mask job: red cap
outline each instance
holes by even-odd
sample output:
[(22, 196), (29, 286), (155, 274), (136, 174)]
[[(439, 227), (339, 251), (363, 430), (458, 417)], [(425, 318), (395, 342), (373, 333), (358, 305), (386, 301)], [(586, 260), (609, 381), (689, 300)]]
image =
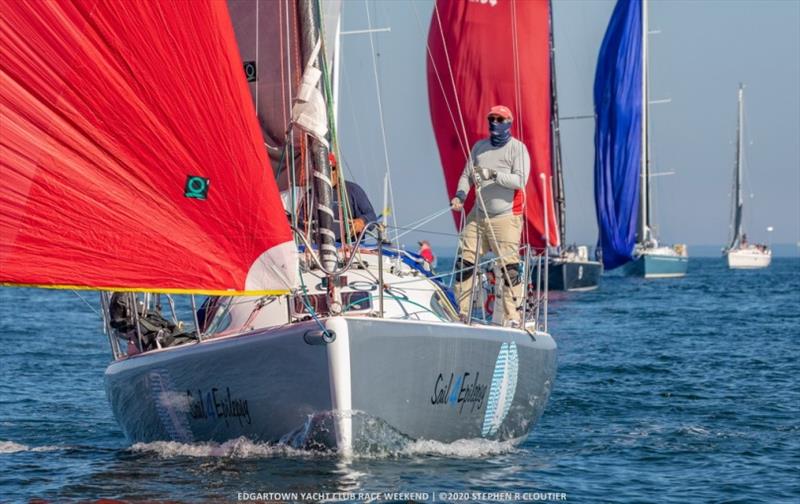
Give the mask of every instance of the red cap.
[(491, 115), (497, 115), (502, 117), (507, 120), (513, 120), (512, 114), (509, 108), (505, 106), (501, 105), (496, 105), (491, 108), (487, 115), (487, 117)]

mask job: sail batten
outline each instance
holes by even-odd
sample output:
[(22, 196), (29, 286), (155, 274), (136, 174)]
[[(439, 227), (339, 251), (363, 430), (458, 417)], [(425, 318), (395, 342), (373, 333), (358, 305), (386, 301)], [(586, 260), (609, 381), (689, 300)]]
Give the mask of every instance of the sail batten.
[(5, 285), (28, 285), (54, 288), (243, 294), (286, 292), (295, 286), (296, 250), (283, 210), (247, 88), (226, 4), (212, 1), (107, 2), (98, 0), (34, 2), (0, 0), (0, 115), (0, 174), (5, 182), (0, 188), (0, 281)]
[(642, 17), (641, 0), (619, 0), (613, 12), (599, 53), (594, 86), (594, 100), (596, 117), (595, 144), (595, 200), (599, 234), (598, 245), (601, 250), (604, 268), (613, 269), (633, 259), (639, 223), (641, 176), (643, 149), (643, 107), (644, 99), (643, 78)]

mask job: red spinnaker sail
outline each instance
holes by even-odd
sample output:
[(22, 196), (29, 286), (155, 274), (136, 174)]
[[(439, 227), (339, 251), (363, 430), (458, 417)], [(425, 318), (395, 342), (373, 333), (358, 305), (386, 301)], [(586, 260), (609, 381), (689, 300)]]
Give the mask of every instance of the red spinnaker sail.
[[(436, 0), (428, 38), (429, 51), (427, 66), (430, 111), (445, 177), (449, 198), (455, 195), (457, 183), (468, 158), (471, 147), (477, 141), (488, 136), (487, 112), (492, 106), (500, 104), (508, 106), (514, 115), (513, 135), (525, 143), (531, 156), (531, 172), (526, 186), (524, 212), (527, 221), (522, 240), (541, 250), (544, 245), (545, 224), (541, 173), (546, 177), (550, 245), (558, 245), (558, 227), (556, 223), (551, 180), (551, 101), (549, 47), (549, 16), (547, 0)], [(466, 210), (471, 210), (474, 190), (466, 204)]]
[(226, 4), (214, 1), (0, 0), (0, 259), (0, 281), (6, 284), (163, 292), (256, 293), (284, 292), (293, 285), (296, 274), (296, 251), (262, 141)]

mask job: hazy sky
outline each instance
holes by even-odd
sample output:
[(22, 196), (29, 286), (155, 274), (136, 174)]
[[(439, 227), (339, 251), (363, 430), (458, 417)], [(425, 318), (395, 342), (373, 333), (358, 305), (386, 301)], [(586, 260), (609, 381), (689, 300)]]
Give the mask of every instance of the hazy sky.
[[(747, 192), (745, 226), (751, 240), (767, 240), (766, 226), (773, 225), (772, 243), (800, 243), (800, 0), (734, 0), (694, 1), (664, 0), (650, 2), (650, 29), (661, 31), (651, 36), (651, 99), (670, 98), (672, 103), (651, 106), (653, 172), (673, 172), (677, 174), (654, 178), (654, 214), (659, 236), (664, 243), (724, 245), (729, 233), (730, 198), (735, 150), (738, 82), (745, 82), (746, 160), (745, 188)], [(398, 226), (408, 224), (444, 208), (451, 196), (446, 193), (428, 109), (425, 67), (425, 45), (433, 1), (369, 0), (369, 12), (372, 28), (391, 27), (391, 32), (373, 34), (385, 130)], [(339, 133), (349, 177), (361, 183), (371, 196), (376, 207), (382, 207), (385, 160), (369, 35), (344, 35), (340, 103)], [(608, 0), (555, 0), (554, 9), (559, 104), (562, 116), (591, 114), (594, 72), (598, 50), (615, 2)], [(594, 245), (597, 233), (593, 199), (593, 120), (562, 121), (562, 137), (566, 182), (568, 241)], [(448, 213), (423, 227), (431, 233), (413, 233), (404, 238), (409, 245), (424, 235), (444, 254), (455, 243), (453, 222)], [(369, 27), (364, 0), (345, 0), (343, 18), (344, 30), (360, 30)]]

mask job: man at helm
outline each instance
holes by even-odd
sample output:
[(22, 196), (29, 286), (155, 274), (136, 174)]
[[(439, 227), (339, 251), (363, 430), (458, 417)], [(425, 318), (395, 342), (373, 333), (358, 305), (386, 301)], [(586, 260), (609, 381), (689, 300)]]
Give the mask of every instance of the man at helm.
[(490, 251), (495, 254), (500, 271), (499, 283), (503, 283), (502, 303), (505, 323), (509, 325), (520, 324), (519, 308), (522, 301), (522, 272), (519, 258), (524, 190), (530, 171), (530, 156), (525, 145), (511, 135), (513, 116), (509, 108), (501, 104), (491, 108), (487, 116), (489, 136), (475, 143), (459, 180), (455, 197), (451, 201), (452, 210), (460, 211), (472, 186), (477, 184), (475, 203), (467, 218), (465, 226), (459, 238), (460, 254), (456, 261), (456, 293), (462, 314), (466, 315), (471, 311), (470, 300), (474, 277), (474, 266), (482, 255)]

